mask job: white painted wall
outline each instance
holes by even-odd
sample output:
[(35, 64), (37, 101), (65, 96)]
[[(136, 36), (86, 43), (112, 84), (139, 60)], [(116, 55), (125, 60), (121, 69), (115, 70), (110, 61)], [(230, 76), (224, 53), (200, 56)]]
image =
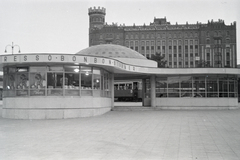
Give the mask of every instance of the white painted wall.
[(99, 115), (103, 114), (111, 110), (111, 98), (99, 97), (42, 97), (33, 97), (29, 98), (19, 97), (12, 98), (4, 98), (3, 102), (2, 115), (3, 118), (24, 119), (63, 119), (68, 118), (87, 117)]
[(223, 108), (227, 109), (238, 108), (238, 99), (236, 98), (172, 98), (168, 97), (170, 98), (156, 98), (156, 101), (157, 107), (164, 109), (205, 109), (225, 109)]

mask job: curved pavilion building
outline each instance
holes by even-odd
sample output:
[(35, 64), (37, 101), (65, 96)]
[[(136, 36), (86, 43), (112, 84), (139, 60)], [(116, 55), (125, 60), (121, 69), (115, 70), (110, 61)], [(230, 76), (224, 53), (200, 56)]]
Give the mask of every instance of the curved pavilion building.
[(87, 48), (75, 54), (32, 54), (0, 55), (0, 70), (4, 72), (3, 81), (3, 92), (4, 90), (2, 115), (4, 118), (23, 119), (58, 119), (82, 117), (94, 116), (103, 114), (111, 110), (114, 106), (114, 79), (142, 79), (143, 105), (163, 109), (184, 109), (205, 108), (216, 109), (223, 108), (232, 109), (238, 107), (237, 86), (237, 75), (240, 74), (238, 68), (157, 68), (157, 62), (149, 60), (139, 53), (129, 48), (123, 46), (110, 44), (98, 45)]

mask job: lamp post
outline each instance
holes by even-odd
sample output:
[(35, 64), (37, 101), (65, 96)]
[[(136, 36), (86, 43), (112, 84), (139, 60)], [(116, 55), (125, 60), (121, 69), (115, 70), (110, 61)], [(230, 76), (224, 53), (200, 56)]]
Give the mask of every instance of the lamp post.
[(5, 48), (5, 53), (7, 53), (7, 47), (11, 46), (10, 47), (12, 48), (12, 55), (14, 51), (14, 47), (18, 47), (19, 49), (18, 53), (19, 52), (20, 54), (20, 47), (18, 45), (14, 45), (13, 41), (12, 44), (12, 45), (7, 45)]

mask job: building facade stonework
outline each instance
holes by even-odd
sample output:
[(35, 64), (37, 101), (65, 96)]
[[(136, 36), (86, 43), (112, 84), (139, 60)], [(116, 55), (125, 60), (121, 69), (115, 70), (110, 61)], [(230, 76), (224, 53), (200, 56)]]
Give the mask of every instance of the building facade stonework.
[(237, 56), (236, 43), (236, 22), (231, 23), (230, 25), (226, 25), (223, 20), (214, 21), (212, 20), (205, 23), (188, 24), (188, 22), (185, 24), (171, 24), (166, 18), (154, 18), (154, 21), (148, 25), (135, 25), (129, 26), (114, 24), (108, 24), (105, 22), (106, 10), (105, 8), (96, 7), (92, 8), (89, 8), (88, 12), (89, 16), (89, 46), (104, 44), (116, 44), (128, 47), (136, 51), (149, 58), (154, 54), (159, 53), (164, 56), (167, 63), (165, 67), (174, 68), (196, 68), (200, 67), (213, 68), (237, 68), (237, 61), (236, 54)]

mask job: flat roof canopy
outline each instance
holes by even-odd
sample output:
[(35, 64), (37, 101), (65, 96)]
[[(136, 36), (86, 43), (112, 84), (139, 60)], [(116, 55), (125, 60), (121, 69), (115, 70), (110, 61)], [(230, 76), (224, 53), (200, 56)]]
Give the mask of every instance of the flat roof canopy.
[(0, 71), (3, 71), (4, 66), (20, 66), (43, 65), (87, 65), (100, 67), (105, 69), (113, 73), (115, 73), (116, 77), (120, 77), (124, 76), (129, 77), (141, 76), (154, 74), (155, 75), (173, 75), (202, 74), (231, 74), (240, 75), (240, 69), (236, 68), (164, 68), (150, 67), (134, 65), (130, 63), (126, 63), (119, 60), (113, 58), (109, 58), (93, 56), (78, 55), (70, 54), (38, 54), (33, 54), (0, 55)]

